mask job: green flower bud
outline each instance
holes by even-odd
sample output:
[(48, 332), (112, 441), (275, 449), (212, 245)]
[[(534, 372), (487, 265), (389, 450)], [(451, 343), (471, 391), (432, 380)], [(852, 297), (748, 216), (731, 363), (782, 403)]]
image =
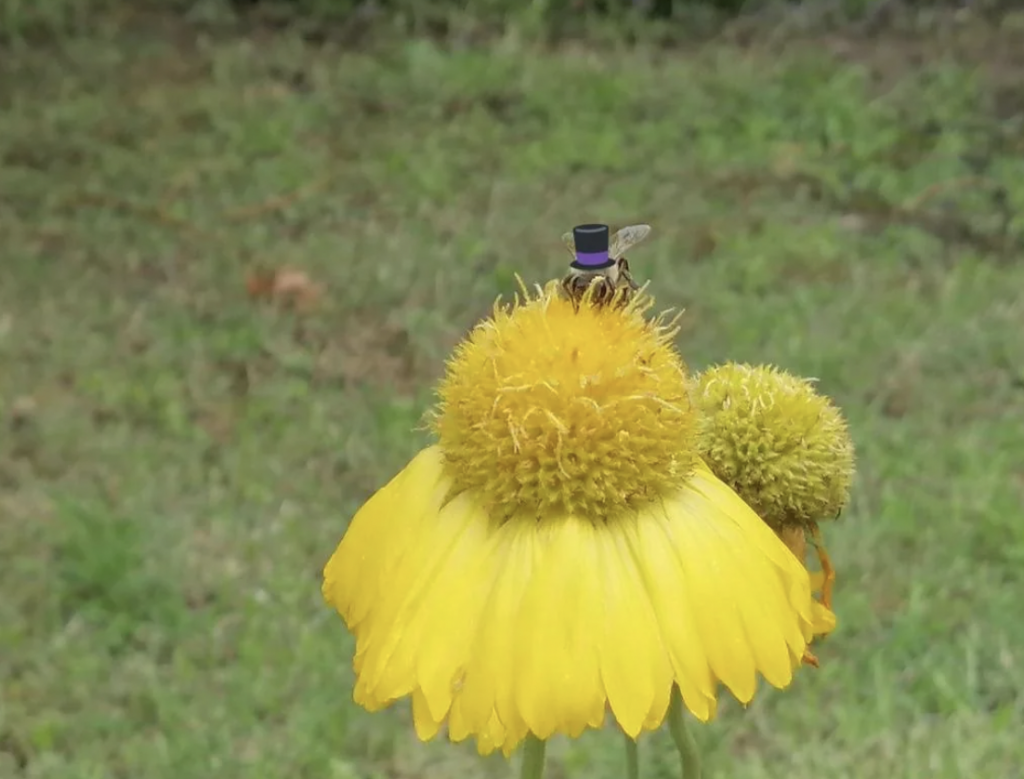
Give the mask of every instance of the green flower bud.
[(813, 529), (818, 521), (837, 517), (848, 500), (854, 469), (854, 449), (844, 417), (830, 399), (816, 392), (811, 381), (793, 376), (770, 366), (753, 366), (729, 363), (707, 369), (696, 378), (694, 401), (702, 415), (700, 430), (700, 451), (714, 474), (731, 487), (776, 531), (795, 526)]

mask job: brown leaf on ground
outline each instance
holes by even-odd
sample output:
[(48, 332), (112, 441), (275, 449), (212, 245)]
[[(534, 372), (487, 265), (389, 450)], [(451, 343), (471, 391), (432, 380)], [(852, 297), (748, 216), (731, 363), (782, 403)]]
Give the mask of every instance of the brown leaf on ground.
[(285, 267), (274, 270), (259, 269), (250, 273), (246, 281), (247, 292), (252, 299), (265, 301), (302, 311), (307, 311), (313, 308), (322, 298), (324, 291), (323, 285), (314, 282), (306, 272), (294, 268)]

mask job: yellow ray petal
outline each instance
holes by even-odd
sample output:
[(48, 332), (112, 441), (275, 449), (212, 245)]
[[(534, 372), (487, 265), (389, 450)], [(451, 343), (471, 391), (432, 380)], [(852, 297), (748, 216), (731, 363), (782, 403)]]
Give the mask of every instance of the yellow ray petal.
[[(687, 487), (664, 505), (670, 521), (670, 539), (684, 572), (712, 671), (744, 704), (755, 695), (757, 670), (771, 683), (782, 687), (791, 680), (793, 666), (802, 655), (806, 640), (801, 630), (801, 621), (810, 619), (809, 583), (806, 572), (786, 547), (736, 495), (717, 480), (705, 467), (698, 467)], [(800, 589), (799, 584), (788, 581), (792, 578), (802, 578), (804, 596), (794, 602), (790, 597), (791, 591)]]
[[(506, 742), (511, 740), (516, 744), (525, 737), (525, 733), (516, 738), (502, 725), (496, 714), (492, 714), (485, 731), (479, 734), (477, 740), (477, 749), (479, 754), (487, 755), (500, 747), (504, 752)], [(506, 757), (510, 756), (511, 750), (505, 752)]]
[(785, 602), (789, 604), (790, 613), (796, 614), (795, 628), (791, 621), (786, 635), (792, 655), (799, 658), (812, 636), (812, 614), (810, 592), (810, 579), (805, 567), (779, 539), (777, 535), (726, 485), (722, 482), (701, 461), (693, 474), (689, 484), (690, 492), (699, 494), (710, 504), (728, 509), (724, 512), (731, 520), (729, 526), (746, 540), (744, 547), (766, 564), (771, 563), (778, 575)]
[(454, 499), (437, 518), (441, 525), (465, 510), (470, 521), (463, 525), (456, 545), (439, 569), (420, 606), (420, 615), (424, 621), (419, 642), (407, 646), (411, 662), (415, 662), (416, 676), (435, 718), (443, 718), (450, 708), (453, 697), (461, 687), (474, 637), (479, 627), (493, 574), (491, 569), (495, 537), (493, 525), (471, 494), (463, 494)]
[(381, 627), (381, 640), (371, 647), (377, 652), (377, 673), (363, 672), (379, 697), (395, 698), (418, 686), (425, 697), (434, 719), (443, 719), (451, 704), (453, 686), (465, 665), (471, 636), (478, 621), (485, 594), (477, 584), (479, 570), (486, 562), (489, 539), (489, 521), (472, 496), (464, 493), (453, 498), (434, 518), (434, 530), (422, 538), (419, 559), (410, 554), (406, 558), (407, 570), (395, 576), (393, 588), (399, 597), (390, 600), (386, 595), (380, 607), (382, 612), (391, 604), (403, 604), (394, 609), (391, 627), (387, 632)]
[(463, 713), (463, 698), (456, 694), (449, 715), (448, 733), (453, 742), (460, 742), (476, 734), (476, 747), (480, 755), (487, 755), (500, 748), (504, 750), (504, 746), (508, 741), (511, 745), (506, 756), (512, 752), (517, 744), (525, 737), (525, 730), (518, 735), (510, 734), (498, 718), (496, 713), (492, 712), (483, 731), (479, 733), (474, 727), (470, 727), (470, 722)]
[(535, 571), (526, 589), (517, 634), (522, 647), (515, 670), (518, 708), (531, 731), (541, 739), (548, 739), (557, 731), (576, 738), (594, 720), (600, 721), (604, 716), (605, 700), (599, 669), (596, 635), (603, 629), (604, 614), (599, 599), (602, 572), (595, 554), (595, 528), (591, 522), (573, 517), (551, 518), (540, 523), (527, 519), (535, 528), (539, 557)]
[(422, 526), (439, 510), (450, 482), (443, 475), (440, 453), (437, 447), (429, 447), (417, 455), (406, 468), (368, 500), (351, 521), (340, 543), (324, 568), (322, 591), (325, 599), (337, 609), (353, 632), (371, 612), (375, 613), (383, 587), (388, 585)]
[(756, 684), (754, 661), (744, 632), (733, 607), (728, 573), (722, 567), (720, 542), (703, 527), (702, 519), (686, 501), (666, 500), (666, 512), (669, 518), (669, 541), (678, 559), (693, 612), (693, 617), (706, 652), (708, 663), (712, 671), (741, 701), (746, 702), (752, 698)]
[[(459, 586), (467, 562), (475, 564), (481, 559), (480, 547), (487, 543), (487, 517), (467, 496), (457, 496), (442, 508), (440, 504), (450, 485), (438, 466), (439, 452), (432, 448), (420, 454), (392, 486), (397, 492), (386, 491), (381, 500), (371, 500), (357, 515), (325, 572), (326, 590), (335, 599), (359, 603), (373, 597), (372, 612), (353, 626), (357, 647), (354, 665), (357, 675), (354, 698), (372, 711), (419, 688), (436, 721), (442, 720), (450, 704), (451, 686), (459, 670), (482, 600), (477, 589)], [(390, 528), (395, 515), (415, 518), (400, 534), (376, 535), (365, 528)], [(361, 564), (365, 556), (377, 559), (380, 570), (367, 571)], [(349, 569), (362, 569), (362, 578), (352, 581)], [(380, 515), (375, 513), (383, 508), (391, 513)]]
[(633, 739), (638, 735), (653, 711), (658, 708), (663, 694), (666, 709), (672, 678), (671, 663), (663, 645), (653, 608), (646, 594), (642, 577), (631, 552), (628, 528), (637, 522), (636, 515), (619, 517), (600, 526), (594, 536), (598, 550), (598, 561), (604, 586), (602, 595), (605, 615), (604, 632), (600, 639), (601, 674), (610, 707), (623, 731)]
[[(783, 575), (757, 545), (748, 543), (727, 543), (722, 556), (736, 571), (733, 583), (734, 603), (744, 629), (757, 669), (769, 683), (778, 688), (783, 688), (791, 682), (794, 668), (799, 667), (805, 646), (805, 642), (792, 606), (787, 601)], [(740, 498), (726, 502), (720, 490), (718, 506), (722, 513), (718, 523), (723, 532), (743, 532), (753, 521), (761, 521)], [(701, 491), (707, 478), (715, 479), (708, 471), (699, 471), (693, 479), (694, 488)], [(790, 575), (804, 576), (801, 566), (789, 565)]]
[(412, 700), (412, 709), (414, 728), (418, 738), (422, 741), (427, 741), (435, 737), (439, 731), (442, 720), (436, 720), (431, 713), (425, 697), (420, 689), (413, 691)]
[(424, 605), (459, 540), (473, 521), (471, 508), (457, 498), (435, 517), (437, 527), (434, 532), (421, 534), (418, 545), (420, 557), (408, 554), (404, 566), (393, 574), (390, 584), (382, 588), (380, 599), (371, 618), (356, 630), (358, 647), (364, 654), (356, 689), (364, 690), (381, 699), (392, 700), (411, 693), (418, 685), (416, 670), (418, 648), (426, 635), (434, 631), (433, 615)]
[(816, 636), (824, 636), (834, 631), (837, 624), (836, 615), (817, 601), (812, 604), (812, 630)]
[[(764, 522), (747, 505), (747, 511), (742, 513), (742, 519), (738, 522), (749, 542), (754, 545), (781, 570), (791, 571), (800, 563), (792, 552)], [(716, 505), (731, 505), (737, 502), (746, 505), (733, 490), (715, 476), (705, 463), (699, 460), (687, 484), (691, 491), (700, 493), (706, 500)], [(804, 576), (800, 578), (800, 585), (805, 589), (809, 589), (808, 577)]]
[(516, 629), (524, 595), (535, 567), (536, 551), (534, 533), (524, 523), (509, 521), (494, 531), (494, 554), (490, 557), (491, 581), (477, 583), (488, 594), (469, 654), (469, 658), (458, 695), (458, 726), (453, 732), (477, 733), (488, 729), (492, 716), (496, 715), (501, 724), (509, 733), (525, 735), (526, 727), (515, 703), (515, 670), (519, 638)]
[(800, 665), (800, 658), (790, 651), (790, 641), (805, 645), (792, 609), (787, 602), (777, 571), (755, 550), (748, 547), (733, 547), (729, 552), (738, 573), (733, 587), (735, 606), (753, 655), (756, 668), (773, 687), (784, 688), (792, 682), (794, 668)]
[(660, 502), (641, 515), (641, 520), (637, 524), (634, 551), (643, 574), (647, 593), (656, 614), (665, 646), (671, 662), (675, 679), (687, 707), (699, 720), (707, 722), (713, 715), (716, 681), (711, 672), (703, 639), (696, 620), (692, 594), (687, 588), (681, 565), (669, 541), (666, 512)]

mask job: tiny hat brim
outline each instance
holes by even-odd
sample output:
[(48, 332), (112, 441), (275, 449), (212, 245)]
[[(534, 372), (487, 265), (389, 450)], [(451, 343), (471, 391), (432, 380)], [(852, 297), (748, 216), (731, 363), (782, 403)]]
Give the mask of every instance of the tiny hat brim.
[(587, 271), (602, 270), (614, 266), (616, 262), (610, 258), (604, 262), (598, 265), (586, 265), (574, 260), (570, 265), (573, 269)]

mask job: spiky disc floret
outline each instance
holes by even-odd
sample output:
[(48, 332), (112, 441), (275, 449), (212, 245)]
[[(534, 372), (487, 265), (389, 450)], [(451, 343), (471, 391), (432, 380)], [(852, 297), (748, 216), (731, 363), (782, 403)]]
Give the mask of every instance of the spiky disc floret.
[(769, 366), (753, 366), (729, 363), (706, 370), (696, 378), (695, 403), (702, 413), (700, 441), (701, 453), (717, 476), (736, 491), (775, 530), (794, 525), (806, 526), (836, 516), (847, 502), (854, 469), (854, 449), (845, 420), (830, 399), (817, 393), (812, 383)]
[(492, 317), (478, 325), (450, 358), (432, 425), (458, 488), (477, 490), (493, 513), (506, 518), (517, 512), (564, 512), (599, 520), (679, 487), (691, 472), (696, 458), (696, 417), (691, 407), (685, 367), (671, 343), (675, 328), (659, 320), (650, 321), (643, 315), (652, 302), (643, 296), (624, 307), (598, 306), (586, 299), (578, 309), (558, 295), (556, 283), (507, 307), (496, 306)]

